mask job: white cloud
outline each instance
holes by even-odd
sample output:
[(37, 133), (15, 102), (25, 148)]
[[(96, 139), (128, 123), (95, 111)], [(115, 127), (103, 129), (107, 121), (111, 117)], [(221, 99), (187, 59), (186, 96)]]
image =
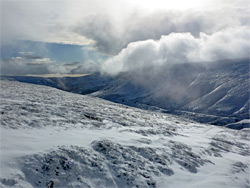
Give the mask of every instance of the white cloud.
[[(175, 2), (168, 0), (164, 1), (158, 0), (149, 0), (145, 1), (131, 0), (108, 0), (104, 1), (98, 0), (78, 0), (70, 1), (66, 0), (58, 1), (50, 1), (46, 0), (38, 1), (7, 1), (5, 0), (1, 2), (1, 32), (2, 43), (6, 43), (16, 39), (31, 40), (47, 42), (74, 44), (93, 44), (100, 52), (112, 54), (116, 54), (129, 43), (140, 40), (153, 39), (159, 39), (161, 35), (167, 35), (172, 32), (189, 32), (195, 35), (199, 35), (199, 32), (205, 32), (209, 34), (228, 27), (245, 25), (249, 24), (248, 1), (244, 0), (203, 0), (202, 3), (197, 0), (188, 1), (184, 0), (179, 0)], [(144, 9), (145, 5), (153, 10)], [(186, 8), (192, 8), (191, 10)]]
[[(189, 4), (183, 0), (179, 0), (175, 2), (168, 0), (164, 1), (156, 0), (139, 1), (131, 0), (111, 0), (103, 1), (99, 0), (51, 1), (46, 0), (40, 1), (7, 1), (5, 0), (1, 2), (1, 44), (10, 42), (17, 39), (32, 40), (57, 43), (78, 44), (89, 44), (99, 52), (115, 56), (104, 63), (101, 70), (113, 74), (118, 73), (122, 71), (139, 70), (149, 66), (155, 66), (153, 69), (164, 66), (169, 63), (176, 63), (190, 61), (205, 61), (214, 60), (222, 58), (233, 58), (246, 56), (249, 52), (249, 34), (247, 31), (250, 25), (249, 12), (249, 4), (247, 0), (208, 0), (202, 1), (192, 0), (194, 5)], [(27, 54), (25, 61), (32, 60), (26, 68), (22, 67), (22, 70), (36, 70), (29, 67), (41, 63), (38, 61), (49, 61), (37, 56), (35, 61), (33, 54)], [(57, 65), (52, 68), (43, 64), (41, 71), (48, 72), (54, 69), (59, 72), (64, 72), (65, 67)], [(99, 62), (97, 64), (85, 66), (79, 67), (79, 70), (85, 71), (84, 67), (88, 70), (98, 70)], [(8, 65), (4, 59), (1, 64), (12, 66), (14, 70), (18, 60), (8, 60)], [(25, 65), (25, 62), (19, 64)], [(177, 6), (182, 3), (181, 7)]]
[(3, 0), (5, 1), (1, 1), (1, 44), (12, 44), (16, 40), (29, 40), (45, 42), (83, 45), (90, 44), (91, 40), (87, 39), (83, 36), (71, 31), (71, 25), (81, 18), (81, 14), (76, 15), (77, 10), (84, 5), (78, 7), (79, 3), (70, 3), (70, 1), (50, 1), (46, 0), (38, 1), (7, 1)]
[(230, 59), (248, 57), (250, 45), (249, 41), (250, 37), (250, 27), (246, 26), (241, 26), (243, 27), (230, 28), (222, 30), (210, 35), (204, 33), (200, 33), (200, 37), (196, 38), (189, 33), (174, 33), (164, 36), (162, 36), (160, 40), (148, 40), (135, 42), (131, 43), (116, 56), (107, 60), (102, 67), (102, 71), (114, 75), (119, 73), (129, 71), (143, 71), (145, 67), (152, 67), (155, 69), (174, 64), (180, 63), (195, 62), (214, 61), (224, 59)]
[[(171, 1), (158, 1), (148, 0), (142, 3), (141, 1), (134, 2), (128, 1), (128, 5), (130, 3), (137, 7), (131, 7), (131, 9), (126, 9), (129, 7), (122, 9), (120, 14), (115, 13), (115, 11), (109, 7), (104, 11), (96, 12), (92, 14), (87, 14), (82, 17), (81, 21), (76, 24), (74, 30), (77, 33), (94, 41), (93, 45), (95, 46), (98, 51), (107, 54), (116, 55), (131, 42), (133, 42), (150, 39), (159, 40), (162, 35), (167, 35), (173, 32), (179, 33), (188, 32), (197, 38), (201, 32), (203, 32), (210, 35), (221, 30), (228, 28), (245, 26), (250, 25), (250, 20), (248, 3), (244, 0), (235, 1), (235, 0), (228, 1), (224, 0), (212, 1), (204, 1), (208, 4), (202, 9), (199, 6), (194, 9), (171, 9)], [(161, 8), (156, 8), (150, 11), (141, 8), (143, 4), (155, 4)], [(183, 4), (187, 4), (186, 0)]]
[(70, 72), (70, 74), (89, 74), (97, 72), (99, 72), (100, 68), (100, 65), (99, 65), (94, 62), (85, 62), (82, 64), (78, 65), (78, 66), (73, 68)]
[(49, 59), (50, 58), (38, 58), (40, 59), (35, 58), (33, 59), (29, 57), (27, 59), (24, 55), (23, 57), (14, 57), (6, 59), (1, 60), (0, 63), (1, 71), (1, 75), (18, 75), (37, 74), (56, 74), (60, 73), (63, 74), (68, 73), (66, 69), (63, 65), (57, 64)]

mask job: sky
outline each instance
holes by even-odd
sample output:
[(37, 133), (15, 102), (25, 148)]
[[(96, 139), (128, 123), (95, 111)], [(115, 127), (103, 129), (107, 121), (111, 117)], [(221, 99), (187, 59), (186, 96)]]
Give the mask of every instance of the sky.
[(248, 0), (132, 0), (27, 0), (1, 0), (1, 75), (53, 74), (86, 74), (98, 71), (104, 73), (115, 75), (125, 71), (143, 71), (145, 67), (153, 67), (156, 71), (172, 64), (179, 64), (189, 62), (211, 62), (223, 59), (245, 58), (249, 57), (250, 35), (250, 6)]

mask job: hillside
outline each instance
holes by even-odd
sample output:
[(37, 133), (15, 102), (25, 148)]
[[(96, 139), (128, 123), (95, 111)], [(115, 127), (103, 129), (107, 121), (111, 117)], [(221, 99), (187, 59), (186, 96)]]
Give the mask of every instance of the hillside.
[(0, 96), (1, 104), (0, 108), (1, 120), (1, 164), (0, 187), (87, 187), (91, 188), (100, 187), (118, 188), (127, 187), (156, 187), (160, 188), (189, 187), (216, 187), (220, 188), (237, 187), (249, 187), (249, 158), (250, 154), (249, 129), (234, 130), (223, 127), (197, 123), (180, 117), (168, 114), (126, 106), (90, 96), (75, 94), (44, 86), (1, 80), (0, 85), (1, 89)]
[(227, 125), (231, 124), (230, 128), (240, 129), (246, 127), (250, 127), (250, 124), (242, 124), (242, 126), (232, 126), (232, 124), (249, 118), (249, 103), (250, 105), (249, 94), (250, 90), (249, 85), (249, 59), (237, 59), (233, 60), (226, 60), (210, 63), (189, 63), (171, 66), (159, 71), (154, 75), (150, 66), (141, 74), (137, 72), (130, 72), (122, 73), (116, 76), (101, 75), (97, 73), (83, 77), (75, 78), (56, 78), (12, 77), (4, 77), (4, 79), (11, 79), (26, 82), (50, 86), (75, 93), (86, 94), (106, 99), (115, 102), (145, 109), (148, 109), (180, 115), (187, 117), (202, 123), (208, 123), (216, 125)]

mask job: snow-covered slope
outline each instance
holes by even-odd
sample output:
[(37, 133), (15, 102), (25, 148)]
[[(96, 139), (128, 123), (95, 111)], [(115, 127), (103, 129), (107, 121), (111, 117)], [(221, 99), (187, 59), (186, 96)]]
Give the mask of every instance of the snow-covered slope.
[[(117, 102), (145, 108), (159, 107), (170, 113), (181, 114), (199, 121), (219, 125), (224, 125), (242, 120), (243, 119), (249, 119), (249, 106), (250, 102), (249, 95), (250, 91), (249, 82), (249, 59), (237, 60), (218, 62), (203, 68), (193, 64), (177, 65), (169, 69), (167, 73), (164, 74), (164, 69), (159, 77), (163, 80), (157, 80), (156, 78), (152, 78), (151, 84), (145, 84), (138, 88), (138, 84), (131, 87), (131, 84), (127, 82), (133, 75), (128, 75), (126, 79), (122, 78), (120, 82), (110, 89), (106, 89), (101, 92), (94, 93), (94, 95)], [(247, 127), (250, 127), (248, 123)]]
[(250, 154), (249, 129), (236, 130), (193, 122), (179, 117), (153, 111), (147, 111), (114, 103), (97, 98), (70, 93), (48, 87), (11, 81), (1, 81), (0, 89), (1, 108), (0, 106), (1, 122), (1, 165), (0, 186), (5, 187), (104, 187), (112, 188), (133, 187), (158, 187), (162, 188), (175, 187), (216, 187), (220, 188), (227, 187), (250, 187), (249, 170)]
[[(210, 123), (216, 125), (225, 125), (237, 122), (245, 119), (249, 119), (249, 107), (250, 103), (249, 94), (250, 90), (249, 85), (249, 59), (240, 59), (236, 60), (226, 60), (212, 63), (208, 65), (191, 63), (177, 65), (161, 70), (154, 76), (150, 68), (142, 74), (136, 72), (124, 73), (118, 75), (114, 77), (97, 73), (83, 77), (75, 78), (45, 78), (23, 77), (4, 77), (8, 79), (12, 79), (24, 82), (46, 85), (54, 87), (71, 92), (83, 94), (88, 94), (109, 100), (115, 102), (146, 109), (154, 109), (159, 111), (182, 115), (203, 123)], [(250, 127), (248, 123), (240, 128)], [(233, 126), (231, 128), (239, 128), (239, 126)]]

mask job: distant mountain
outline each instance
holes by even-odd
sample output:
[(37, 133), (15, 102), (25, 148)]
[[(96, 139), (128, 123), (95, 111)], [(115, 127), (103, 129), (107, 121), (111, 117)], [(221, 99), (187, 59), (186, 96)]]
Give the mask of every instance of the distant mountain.
[(249, 129), (235, 130), (210, 125), (202, 124), (174, 115), (152, 111), (144, 110), (115, 103), (99, 98), (62, 91), (54, 88), (38, 85), (2, 80), (0, 84), (0, 101), (1, 153), (0, 162), (1, 166), (0, 177), (0, 187), (24, 188), (41, 187), (53, 188), (58, 187), (105, 188), (133, 188), (137, 187), (150, 188), (202, 187), (225, 188), (249, 187), (249, 158), (250, 154)]
[[(225, 125), (234, 123), (245, 119), (249, 119), (249, 104), (250, 106), (249, 94), (250, 90), (249, 85), (249, 59), (239, 59), (235, 60), (226, 60), (210, 63), (189, 63), (174, 65), (162, 70), (155, 75), (151, 74), (150, 66), (142, 75), (136, 72), (122, 73), (113, 77), (96, 73), (88, 76), (75, 78), (53, 78), (7, 77), (7, 79), (11, 79), (29, 83), (35, 83), (54, 87), (71, 92), (95, 96), (106, 99), (111, 101), (141, 108), (182, 115), (203, 123), (209, 123), (217, 125)], [(250, 127), (250, 125), (244, 124), (244, 127)]]

